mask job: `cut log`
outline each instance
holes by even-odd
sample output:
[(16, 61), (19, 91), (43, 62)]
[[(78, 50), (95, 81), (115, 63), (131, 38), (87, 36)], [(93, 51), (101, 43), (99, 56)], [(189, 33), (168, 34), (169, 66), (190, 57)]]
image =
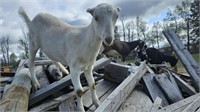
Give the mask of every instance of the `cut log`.
[(117, 83), (121, 83), (125, 78), (126, 80), (126, 77), (131, 73), (127, 70), (131, 67), (130, 66), (118, 64), (119, 63), (111, 63), (107, 65), (104, 67), (104, 79), (107, 80)]
[(180, 59), (185, 68), (190, 75), (193, 81), (194, 85), (196, 91), (199, 92), (200, 90), (200, 68), (194, 59), (184, 46), (178, 38), (178, 37), (172, 30), (166, 29), (168, 30), (163, 31), (163, 33), (171, 45), (174, 49), (177, 55)]
[(23, 64), (24, 60), (22, 60), (19, 65), (18, 69), (16, 73), (10, 88), (7, 90), (0, 102), (0, 110), (4, 112), (9, 111), (13, 112), (17, 112), (21, 111), (26, 112), (28, 108), (28, 102), (31, 86), (31, 82), (29, 70), (27, 68), (23, 68)]
[(161, 106), (163, 107), (169, 105), (169, 104), (166, 97), (165, 96), (161, 90), (157, 85), (154, 79), (154, 77), (157, 75), (150, 73), (146, 73), (143, 77), (144, 82), (146, 87), (147, 87), (148, 92), (152, 100), (155, 101), (157, 97), (160, 97), (162, 100)]
[(156, 81), (159, 86), (163, 92), (166, 96), (167, 100), (168, 98), (169, 103), (173, 103), (181, 100), (184, 99), (179, 89), (178, 90), (178, 86), (174, 83), (174, 81), (169, 78), (164, 74), (160, 74), (160, 75), (155, 76)]
[(136, 85), (140, 80), (142, 77), (146, 72), (147, 71), (146, 64), (145, 62), (142, 62), (139, 67), (135, 70), (135, 72), (130, 74), (114, 91), (108, 96), (95, 111), (95, 112), (110, 111), (116, 111), (122, 103), (127, 97)]

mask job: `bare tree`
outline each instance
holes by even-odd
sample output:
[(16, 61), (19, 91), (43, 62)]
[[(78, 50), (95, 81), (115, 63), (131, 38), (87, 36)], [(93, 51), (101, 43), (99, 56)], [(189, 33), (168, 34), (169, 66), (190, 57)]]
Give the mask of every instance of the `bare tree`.
[(23, 37), (19, 39), (18, 44), (19, 42), (19, 46), (18, 47), (23, 50), (24, 50), (24, 52), (23, 55), (24, 53), (23, 58), (27, 59), (28, 57), (28, 38), (29, 38), (27, 33), (24, 32), (26, 31), (22, 28)]
[(4, 64), (7, 64), (5, 65), (9, 66), (10, 60), (10, 54), (9, 56), (10, 48), (10, 39), (9, 35), (5, 35), (7, 36), (2, 36), (0, 43), (1, 43), (1, 51), (3, 56)]
[(125, 23), (126, 18), (127, 17), (124, 16), (120, 17), (119, 21), (120, 19), (122, 26), (122, 34), (125, 42), (126, 38), (126, 34)]

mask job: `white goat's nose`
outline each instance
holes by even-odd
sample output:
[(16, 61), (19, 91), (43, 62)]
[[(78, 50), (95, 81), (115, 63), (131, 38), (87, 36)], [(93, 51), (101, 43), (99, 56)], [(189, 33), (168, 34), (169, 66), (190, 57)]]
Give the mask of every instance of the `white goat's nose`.
[(107, 37), (105, 40), (108, 45), (111, 45), (113, 40), (113, 38), (111, 37)]

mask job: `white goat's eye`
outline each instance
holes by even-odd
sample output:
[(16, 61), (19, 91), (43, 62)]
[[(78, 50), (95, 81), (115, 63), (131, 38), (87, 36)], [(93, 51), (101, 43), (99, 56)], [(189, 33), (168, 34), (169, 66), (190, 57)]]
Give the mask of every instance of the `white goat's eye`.
[(118, 19), (118, 15), (117, 14), (116, 19)]
[(99, 21), (98, 17), (96, 16), (94, 17), (96, 21)]

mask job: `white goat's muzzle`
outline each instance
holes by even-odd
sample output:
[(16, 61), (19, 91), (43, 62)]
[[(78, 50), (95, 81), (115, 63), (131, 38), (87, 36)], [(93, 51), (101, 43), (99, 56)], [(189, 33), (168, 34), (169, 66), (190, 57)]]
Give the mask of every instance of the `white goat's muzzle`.
[(109, 46), (113, 43), (113, 37), (106, 37), (104, 41), (105, 44)]

